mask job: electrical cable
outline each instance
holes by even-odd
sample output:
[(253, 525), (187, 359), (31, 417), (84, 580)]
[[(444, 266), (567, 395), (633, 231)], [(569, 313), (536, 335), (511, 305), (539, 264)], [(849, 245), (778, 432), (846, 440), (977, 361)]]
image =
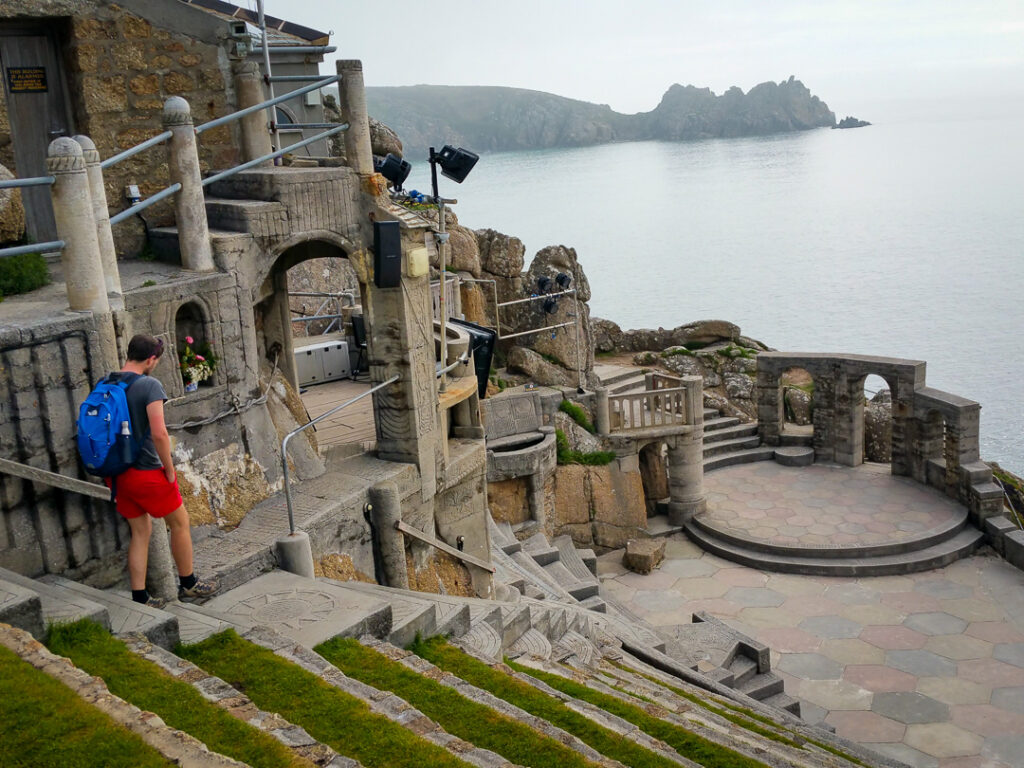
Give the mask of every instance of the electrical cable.
[(279, 353), (275, 355), (273, 371), (268, 381), (266, 390), (258, 397), (250, 400), (243, 405), (239, 405), (239, 398), (231, 393), (232, 404), (229, 408), (213, 416), (204, 419), (185, 422), (178, 424), (167, 424), (167, 428), (176, 430), (189, 428), (211, 424), (230, 415), (240, 415), (254, 407), (267, 401), (272, 384), (278, 370)]

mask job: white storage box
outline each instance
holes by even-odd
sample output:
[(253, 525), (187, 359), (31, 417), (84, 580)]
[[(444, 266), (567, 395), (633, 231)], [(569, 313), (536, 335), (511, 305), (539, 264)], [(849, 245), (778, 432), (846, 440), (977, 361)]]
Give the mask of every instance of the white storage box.
[(294, 351), (296, 368), (300, 386), (305, 386), (349, 377), (351, 372), (347, 341), (327, 341), (296, 347)]

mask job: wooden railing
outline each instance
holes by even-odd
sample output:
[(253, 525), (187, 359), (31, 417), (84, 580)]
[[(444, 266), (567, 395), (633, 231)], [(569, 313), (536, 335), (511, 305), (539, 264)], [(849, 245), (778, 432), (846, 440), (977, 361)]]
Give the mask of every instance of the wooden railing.
[(692, 419), (687, 407), (688, 391), (684, 386), (670, 389), (660, 389), (641, 392), (609, 396), (610, 431), (614, 433), (656, 427), (692, 424)]

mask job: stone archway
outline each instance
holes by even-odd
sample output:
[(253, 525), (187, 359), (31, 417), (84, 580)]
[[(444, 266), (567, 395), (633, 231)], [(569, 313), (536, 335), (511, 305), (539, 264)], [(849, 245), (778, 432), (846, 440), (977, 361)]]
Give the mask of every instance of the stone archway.
[(639, 452), (639, 469), (642, 483), (647, 516), (650, 517), (656, 514), (658, 502), (666, 500), (670, 497), (669, 479), (667, 461), (667, 450), (665, 444), (659, 440), (643, 446)]

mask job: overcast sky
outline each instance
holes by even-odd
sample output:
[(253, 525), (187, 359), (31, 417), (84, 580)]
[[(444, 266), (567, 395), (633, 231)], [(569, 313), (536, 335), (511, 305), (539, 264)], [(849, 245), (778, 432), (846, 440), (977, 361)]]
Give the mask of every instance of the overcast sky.
[[(822, 0), (707, 0), (577, 0), (446, 0), (439, 2), (360, 0), (266, 0), (267, 13), (332, 33), (338, 57), (363, 59), (366, 85), (456, 84), (516, 86), (609, 105), (621, 112), (653, 110), (668, 86), (675, 82), (710, 87), (718, 94), (734, 84), (746, 91), (759, 82), (798, 77), (839, 115), (853, 114), (870, 120), (958, 115), (961, 111), (1024, 115), (1024, 0), (862, 0), (853, 3)], [(256, 0), (235, 0), (252, 6)], [(333, 72), (332, 62), (321, 68)]]

